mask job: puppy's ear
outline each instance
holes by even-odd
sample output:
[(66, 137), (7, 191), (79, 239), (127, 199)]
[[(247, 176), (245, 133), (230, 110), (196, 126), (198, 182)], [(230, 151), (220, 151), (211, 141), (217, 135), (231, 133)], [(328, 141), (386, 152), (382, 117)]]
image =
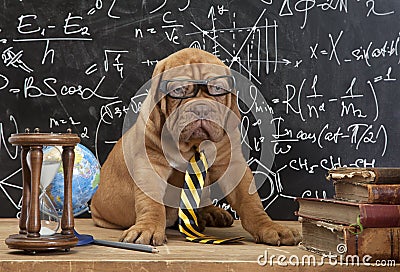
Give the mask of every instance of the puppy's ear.
[(160, 93), (159, 89), (160, 83), (162, 79), (163, 75), (162, 75), (165, 70), (165, 59), (160, 61), (159, 61), (156, 65), (152, 75), (151, 84), (150, 95), (152, 96), (153, 102), (157, 103), (160, 99), (162, 94)]
[[(226, 105), (230, 110), (228, 113), (226, 120), (226, 127), (228, 131), (231, 131), (238, 127), (239, 123), (240, 125), (241, 116), (238, 104), (239, 100), (236, 93), (237, 93), (235, 89), (234, 92), (231, 93), (227, 95), (227, 105)], [(232, 75), (230, 70), (228, 69), (230, 68), (226, 68), (226, 74), (231, 75)]]
[(241, 115), (239, 110), (238, 103), (239, 103), (237, 95), (235, 93), (231, 93), (230, 96), (230, 105), (229, 107), (232, 111), (237, 117), (239, 120), (241, 117)]
[(240, 111), (239, 110), (237, 98), (236, 94), (232, 93), (228, 95), (228, 97), (227, 106), (230, 110), (227, 115), (226, 122), (226, 128), (228, 132), (232, 131), (237, 128), (240, 123), (241, 117)]
[(151, 82), (151, 86), (148, 94), (151, 102), (150, 105), (151, 105), (149, 114), (149, 121), (153, 123), (154, 129), (161, 133), (162, 126), (165, 122), (166, 104), (166, 99), (164, 94), (160, 92), (159, 88), (161, 80), (162, 80), (166, 65), (164, 64), (166, 63), (165, 59), (158, 62), (153, 72)]

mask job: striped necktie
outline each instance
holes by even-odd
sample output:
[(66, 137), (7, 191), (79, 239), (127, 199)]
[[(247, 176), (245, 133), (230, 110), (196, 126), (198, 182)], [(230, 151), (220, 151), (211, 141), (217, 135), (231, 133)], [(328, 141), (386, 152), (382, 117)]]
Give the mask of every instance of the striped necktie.
[(201, 194), (203, 189), (208, 167), (204, 152), (196, 150), (195, 155), (190, 160), (188, 164), (188, 168), (185, 175), (185, 181), (181, 193), (180, 205), (178, 215), (179, 231), (184, 235), (186, 239), (192, 242), (211, 244), (220, 244), (242, 240), (245, 237), (236, 237), (223, 239), (206, 235), (200, 232), (198, 222), (198, 208), (200, 205)]

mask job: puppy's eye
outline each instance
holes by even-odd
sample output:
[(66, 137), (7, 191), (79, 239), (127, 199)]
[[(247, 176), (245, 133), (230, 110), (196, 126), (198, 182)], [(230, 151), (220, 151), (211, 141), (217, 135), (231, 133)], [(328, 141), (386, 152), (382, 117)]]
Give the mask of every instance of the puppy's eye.
[(227, 94), (230, 90), (230, 88), (228, 84), (225, 80), (213, 80), (208, 83), (208, 89), (211, 95), (218, 95)]
[(179, 87), (173, 90), (169, 93), (170, 95), (182, 97), (185, 96), (186, 92), (187, 92), (187, 88), (183, 87)]
[(174, 83), (172, 82), (168, 87), (168, 94), (173, 97), (179, 98), (188, 97), (192, 95), (194, 89), (193, 84), (189, 83), (184, 83), (180, 82), (178, 83)]
[(225, 93), (227, 91), (225, 87), (226, 86), (222, 86), (214, 85), (212, 86), (210, 86), (213, 93), (216, 94)]

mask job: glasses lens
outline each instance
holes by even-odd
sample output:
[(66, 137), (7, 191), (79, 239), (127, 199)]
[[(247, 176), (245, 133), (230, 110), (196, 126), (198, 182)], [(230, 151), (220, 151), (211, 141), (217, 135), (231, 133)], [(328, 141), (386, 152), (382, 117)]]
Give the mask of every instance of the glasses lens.
[(234, 87), (233, 84), (233, 79), (230, 77), (220, 77), (210, 80), (208, 83), (208, 90), (211, 95), (221, 95), (226, 94), (232, 91)]
[(179, 81), (169, 81), (167, 84), (166, 88), (167, 92), (171, 97), (178, 98), (182, 98), (189, 97), (193, 96), (195, 91), (195, 87), (193, 83), (188, 81), (183, 81), (177, 80)]

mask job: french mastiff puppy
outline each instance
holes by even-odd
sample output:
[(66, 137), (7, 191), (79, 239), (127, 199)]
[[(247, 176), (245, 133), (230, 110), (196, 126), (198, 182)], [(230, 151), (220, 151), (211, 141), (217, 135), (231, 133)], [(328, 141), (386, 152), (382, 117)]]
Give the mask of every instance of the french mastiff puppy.
[[(166, 242), (165, 229), (177, 222), (180, 191), (184, 182), (184, 172), (181, 168), (194, 154), (196, 147), (203, 145), (210, 166), (205, 183), (206, 188), (213, 188), (212, 184), (218, 181), (221, 189), (226, 193), (225, 198), (236, 211), (240, 217), (242, 225), (254, 238), (256, 242), (274, 245), (296, 245), (300, 240), (299, 232), (273, 222), (264, 210), (258, 194), (249, 192), (254, 190), (253, 175), (242, 154), (238, 126), (240, 115), (235, 94), (235, 82), (229, 71), (222, 61), (211, 54), (198, 49), (183, 49), (162, 60), (156, 65), (149, 94), (143, 104), (137, 122), (118, 140), (101, 169), (101, 182), (91, 204), (92, 217), (96, 225), (101, 227), (126, 229), (122, 234), (120, 241), (145, 244), (161, 245)], [(225, 227), (233, 224), (233, 218), (227, 211), (209, 204), (199, 211), (199, 224), (201, 229), (207, 226)], [(169, 188), (179, 188), (169, 193)]]

